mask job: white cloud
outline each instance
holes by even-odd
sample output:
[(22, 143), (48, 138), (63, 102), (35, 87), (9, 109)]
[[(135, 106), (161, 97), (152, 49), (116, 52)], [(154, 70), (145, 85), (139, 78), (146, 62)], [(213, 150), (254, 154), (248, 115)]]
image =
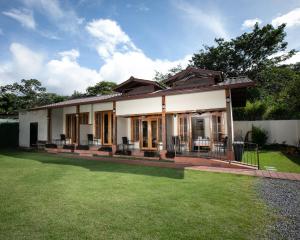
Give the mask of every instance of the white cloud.
[(69, 60), (71, 61), (75, 61), (80, 55), (79, 51), (75, 49), (72, 49), (68, 51), (59, 52), (59, 54), (62, 58), (63, 59)]
[(293, 10), (272, 20), (272, 25), (277, 26), (282, 25), (280, 24), (286, 23), (288, 28), (291, 27), (293, 27), (300, 26), (300, 8), (297, 8)]
[(108, 59), (105, 63), (100, 69), (100, 74), (102, 79), (118, 82), (119, 83), (127, 79), (131, 76), (133, 76), (144, 79), (151, 79), (154, 77), (155, 71), (163, 72), (167, 72), (171, 68), (179, 64), (186, 67), (189, 62), (191, 56), (189, 55), (182, 59), (175, 61), (162, 60), (158, 59), (154, 60), (148, 57), (142, 52), (131, 51), (131, 52), (124, 53), (116, 52), (112, 57)]
[[(152, 59), (146, 56), (142, 50), (136, 47), (130, 38), (115, 21), (102, 19), (102, 20), (95, 20), (87, 24), (86, 28), (89, 33), (96, 41), (95, 48), (104, 62), (97, 71), (80, 65), (77, 60), (80, 56), (80, 51), (73, 49), (56, 53), (58, 58), (47, 60), (44, 54), (33, 51), (27, 47), (19, 43), (12, 43), (10, 47), (12, 58), (9, 62), (0, 63), (0, 78), (5, 80), (0, 84), (5, 84), (25, 78), (26, 79), (34, 78), (39, 79), (48, 90), (66, 94), (72, 94), (74, 90), (84, 92), (87, 87), (104, 80), (109, 81), (114, 81), (118, 83), (125, 81), (131, 76), (147, 79), (152, 79), (155, 74), (155, 70), (165, 72), (171, 68), (180, 64), (185, 68), (189, 62), (190, 55), (175, 61), (156, 59)], [(99, 48), (103, 48), (107, 55), (100, 51)]]
[(72, 33), (78, 33), (79, 31), (79, 26), (84, 23), (84, 18), (78, 17), (75, 11), (71, 8), (65, 9), (61, 7), (59, 1), (55, 0), (22, 0), (25, 5), (30, 8), (34, 9), (38, 11), (49, 18), (58, 28), (64, 31)]
[(99, 71), (101, 78), (105, 80), (114, 81), (119, 83), (125, 80), (131, 76), (148, 79), (152, 79), (155, 73), (155, 70), (165, 72), (176, 65), (180, 64), (184, 67), (186, 67), (191, 56), (188, 56), (180, 60), (174, 61), (155, 59), (154, 60), (146, 56), (141, 49), (137, 48), (130, 38), (115, 21), (108, 19), (98, 19), (87, 23), (86, 29), (96, 41), (96, 45), (95, 47), (99, 55), (104, 61), (104, 62)]
[(101, 80), (99, 72), (95, 70), (80, 66), (76, 60), (80, 53), (74, 49), (67, 51), (58, 53), (61, 59), (52, 59), (46, 62), (46, 57), (41, 53), (33, 51), (19, 43), (12, 43), (10, 46), (10, 50), (12, 57), (11, 61), (3, 63), (0, 63), (0, 79), (4, 79), (0, 84), (6, 84), (25, 79), (35, 78), (41, 81), (48, 90), (70, 95), (75, 90), (84, 91), (88, 86), (93, 85)]
[(27, 9), (21, 9), (23, 10), (16, 9), (12, 9), (8, 11), (5, 11), (1, 12), (5, 15), (14, 19), (21, 23), (21, 25), (25, 27), (30, 29), (34, 29), (36, 28), (36, 24), (34, 19), (32, 11), (31, 11)]
[(262, 20), (258, 18), (253, 18), (255, 19), (248, 19), (244, 21), (242, 25), (242, 29), (252, 28), (257, 22), (260, 26), (261, 22), (262, 24)]
[(300, 62), (300, 52), (298, 52), (290, 58), (280, 64), (294, 64), (298, 62)]
[(98, 53), (102, 58), (106, 58), (111, 57), (118, 47), (120, 47), (126, 50), (130, 49), (136, 51), (138, 50), (133, 43), (130, 38), (121, 28), (115, 21), (108, 19), (97, 19), (99, 20), (94, 20), (90, 22), (86, 25), (86, 29), (93, 37), (97, 39), (96, 50), (97, 48)]
[(220, 14), (215, 12), (209, 11), (196, 6), (184, 1), (178, 0), (179, 1), (174, 1), (173, 3), (178, 10), (182, 11), (184, 15), (182, 15), (190, 20), (190, 24), (195, 24), (199, 26), (202, 26), (208, 29), (217, 35), (216, 37), (221, 37), (227, 39), (229, 38), (227, 31), (225, 30), (224, 21), (224, 20)]

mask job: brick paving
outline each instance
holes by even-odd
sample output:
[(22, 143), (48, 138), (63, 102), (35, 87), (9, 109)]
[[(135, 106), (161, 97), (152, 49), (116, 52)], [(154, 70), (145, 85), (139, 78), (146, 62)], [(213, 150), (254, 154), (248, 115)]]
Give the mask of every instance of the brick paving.
[(200, 166), (192, 166), (190, 167), (186, 167), (186, 169), (196, 170), (203, 171), (213, 172), (226, 173), (230, 173), (235, 174), (253, 176), (258, 177), (271, 178), (276, 179), (295, 180), (300, 181), (300, 174), (294, 173), (289, 173), (272, 171), (262, 170), (254, 170), (248, 169), (250, 170), (243, 169), (223, 168), (214, 167)]
[(131, 165), (136, 165), (149, 166), (170, 168), (181, 169), (185, 169), (203, 171), (221, 173), (229, 173), (234, 174), (251, 176), (269, 178), (278, 179), (282, 179), (300, 181), (300, 174), (296, 173), (289, 173), (279, 172), (267, 170), (260, 170), (250, 169), (240, 168), (242, 169), (237, 168), (223, 167), (201, 166), (197, 166), (190, 164), (177, 163), (166, 161), (143, 160), (139, 159), (133, 159), (117, 157), (92, 157), (75, 155), (63, 154), (64, 157), (81, 159), (98, 161), (119, 163), (123, 163)]

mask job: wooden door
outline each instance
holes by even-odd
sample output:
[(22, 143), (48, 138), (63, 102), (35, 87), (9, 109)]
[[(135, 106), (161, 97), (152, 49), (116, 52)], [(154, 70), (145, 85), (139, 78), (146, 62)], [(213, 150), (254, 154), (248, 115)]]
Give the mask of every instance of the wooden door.
[(66, 117), (66, 137), (70, 139), (72, 143), (76, 143), (77, 139), (77, 121), (76, 114), (67, 114)]
[(102, 112), (96, 112), (95, 115), (95, 138), (97, 139), (101, 139), (101, 144), (104, 145), (112, 145), (113, 124), (113, 116), (112, 111), (106, 111)]
[(112, 112), (103, 112), (102, 119), (102, 144), (105, 145), (112, 145), (112, 132), (113, 127), (112, 116)]
[(158, 142), (161, 141), (161, 118), (159, 117), (147, 117), (143, 119), (142, 118), (141, 125), (142, 123), (141, 132), (141, 143), (142, 149), (149, 150), (153, 150), (157, 149), (158, 145)]

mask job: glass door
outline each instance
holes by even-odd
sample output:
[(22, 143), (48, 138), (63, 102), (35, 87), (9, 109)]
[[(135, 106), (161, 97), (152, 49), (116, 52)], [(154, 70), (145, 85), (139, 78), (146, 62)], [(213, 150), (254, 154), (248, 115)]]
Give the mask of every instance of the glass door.
[(157, 128), (158, 123), (157, 119), (152, 119), (154, 120), (150, 120), (151, 126), (151, 143), (150, 141), (151, 146), (149, 147), (153, 148), (157, 148), (158, 134), (158, 126)]
[(104, 112), (95, 112), (95, 118), (94, 122), (95, 126), (94, 130), (95, 136), (96, 139), (100, 139), (103, 146), (104, 145), (112, 145), (113, 123), (112, 111), (106, 111)]
[(103, 112), (103, 117), (102, 126), (103, 132), (102, 130), (103, 135), (102, 137), (103, 145), (111, 145), (112, 143), (112, 113), (110, 112)]
[(67, 114), (66, 117), (66, 137), (70, 139), (72, 143), (76, 143), (77, 139), (77, 123), (76, 125), (77, 120), (76, 118), (76, 114)]
[(153, 150), (157, 149), (158, 145), (158, 142), (161, 141), (161, 118), (159, 117), (146, 117), (146, 118), (142, 120), (142, 148), (145, 149)]
[(149, 143), (148, 139), (149, 141), (148, 128), (148, 120), (143, 120), (142, 123), (142, 148), (148, 148)]

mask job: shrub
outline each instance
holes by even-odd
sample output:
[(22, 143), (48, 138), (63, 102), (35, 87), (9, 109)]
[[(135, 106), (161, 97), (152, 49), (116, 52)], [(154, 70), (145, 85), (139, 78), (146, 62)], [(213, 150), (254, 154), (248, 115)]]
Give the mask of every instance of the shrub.
[(267, 131), (265, 131), (265, 130), (258, 127), (256, 127), (252, 125), (252, 141), (257, 144), (261, 147), (265, 145), (267, 141), (268, 137)]
[(57, 145), (52, 143), (47, 143), (49, 144), (45, 144), (45, 147), (48, 148), (57, 148)]
[(66, 145), (63, 145), (63, 149), (65, 149), (74, 150), (75, 149), (75, 145), (72, 144), (68, 145), (64, 144)]
[(75, 148), (78, 150), (89, 150), (89, 146), (87, 145), (79, 145)]

